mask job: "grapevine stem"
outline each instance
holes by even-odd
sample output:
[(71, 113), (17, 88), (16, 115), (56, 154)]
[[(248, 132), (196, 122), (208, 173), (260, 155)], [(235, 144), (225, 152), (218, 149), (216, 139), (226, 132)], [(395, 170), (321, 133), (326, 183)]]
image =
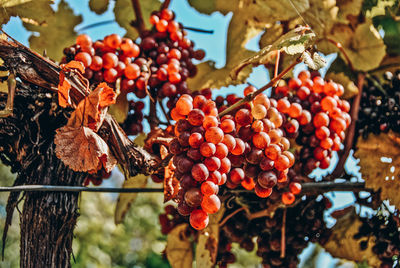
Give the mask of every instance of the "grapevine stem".
[(280, 50), (277, 50), (276, 59), (274, 72), (274, 76), (275, 78), (278, 74), (279, 67), (280, 55)]
[(170, 118), (168, 114), (165, 109), (161, 100), (159, 100), (159, 104), (164, 115), (169, 125), (172, 125), (170, 121)]
[(161, 6), (160, 10), (167, 9), (169, 6), (171, 0), (164, 0), (164, 1)]
[(354, 142), (356, 122), (358, 119), (358, 115), (359, 109), (362, 93), (363, 85), (365, 77), (365, 74), (359, 72), (358, 79), (358, 94), (354, 99), (352, 104), (350, 113), (351, 117), (351, 123), (349, 127), (345, 141), (345, 146), (343, 151), (339, 155), (339, 161), (334, 170), (331, 174), (331, 177), (337, 177), (342, 175), (344, 171), (344, 166)]
[(354, 71), (354, 68), (352, 63), (349, 57), (341, 44), (342, 43), (337, 42), (332, 39), (328, 38), (326, 38), (327, 41), (335, 45), (344, 56), (351, 70)]
[(202, 33), (213, 34), (214, 32), (214, 30), (206, 30), (197, 28), (184, 26), (183, 29), (196, 32)]
[(230, 214), (225, 217), (219, 224), (219, 227), (221, 227), (225, 225), (228, 220), (238, 213), (246, 209), (243, 207), (240, 208), (234, 211)]
[(136, 27), (138, 31), (140, 36), (141, 36), (145, 29), (145, 26), (141, 9), (139, 0), (132, 0), (132, 4), (135, 14), (136, 18), (132, 23), (132, 25)]
[(283, 212), (282, 220), (281, 235), (281, 251), (280, 258), (285, 258), (286, 244), (286, 215), (287, 209), (285, 208)]
[(219, 118), (230, 112), (234, 110), (243, 104), (251, 101), (258, 95), (269, 88), (273, 86), (286, 74), (291, 70), (301, 61), (299, 57), (294, 62), (279, 74), (275, 77), (268, 83), (267, 84), (256, 91), (246, 96), (242, 99), (226, 109), (219, 114)]

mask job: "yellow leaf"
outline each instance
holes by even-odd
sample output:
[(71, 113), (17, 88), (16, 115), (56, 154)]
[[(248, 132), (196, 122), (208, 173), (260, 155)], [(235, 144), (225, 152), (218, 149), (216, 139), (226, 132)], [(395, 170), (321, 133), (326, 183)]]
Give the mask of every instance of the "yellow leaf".
[(276, 50), (282, 51), (290, 55), (294, 55), (302, 53), (311, 45), (316, 35), (308, 28), (303, 26), (299, 26), (278, 38), (273, 44), (269, 44), (254, 55), (242, 61), (238, 64), (233, 69), (230, 73), (231, 77), (235, 79), (238, 74), (240, 75), (241, 69), (251, 64), (255, 66), (268, 63), (270, 57), (270, 53)]
[[(136, 28), (131, 25), (131, 22), (136, 18), (132, 4), (132, 0), (116, 0), (115, 3), (114, 10), (115, 18), (118, 24), (127, 31), (125, 36), (134, 40), (139, 36)], [(150, 24), (149, 19), (152, 11), (158, 10), (160, 5), (160, 1), (156, 0), (140, 0), (140, 5), (146, 29), (150, 29), (152, 25)]]
[(358, 89), (354, 82), (350, 80), (351, 79), (342, 72), (338, 73), (331, 73), (333, 72), (329, 73), (326, 76), (327, 79), (331, 79), (336, 82), (342, 85), (343, 85), (345, 91), (344, 92), (344, 96), (343, 94), (342, 98), (347, 99), (349, 99), (358, 94)]
[(89, 3), (89, 8), (97, 14), (99, 14), (98, 15), (103, 13), (108, 10), (109, 0), (90, 0)]
[(353, 238), (355, 234), (357, 234), (362, 223), (358, 215), (356, 214), (354, 209), (348, 213), (344, 215), (338, 219), (335, 225), (332, 229), (332, 233), (327, 243), (322, 246), (328, 251), (333, 257), (356, 261), (357, 262), (367, 261), (371, 266), (377, 266), (378, 268), (381, 262), (376, 255), (373, 255), (372, 248), (375, 243), (373, 236), (368, 241), (368, 246), (366, 250), (362, 251), (359, 246), (360, 241)]
[(41, 25), (49, 22), (47, 20), (55, 14), (51, 6), (54, 2), (53, 0), (0, 0), (0, 25), (7, 23), (12, 16), (18, 16), (26, 21), (30, 21), (35, 24)]
[(206, 228), (199, 232), (198, 242), (196, 248), (196, 268), (207, 268), (212, 267), (215, 263), (218, 251), (219, 235), (219, 223), (225, 212), (225, 208), (221, 206), (221, 209), (215, 214), (209, 215), (209, 223)]
[(362, 5), (363, 0), (336, 0), (338, 8), (339, 6), (338, 19), (342, 21), (347, 22), (348, 16), (351, 15), (356, 16), (360, 13)]
[(74, 27), (82, 22), (82, 16), (77, 16), (65, 1), (61, 0), (58, 6), (57, 12), (51, 16), (47, 16), (47, 24), (40, 26), (25, 23), (23, 24), (26, 29), (30, 31), (39, 33), (30, 36), (29, 40), (31, 49), (41, 52), (46, 50), (47, 55), (54, 60), (59, 61), (63, 55), (63, 47), (74, 44), (77, 33), (74, 31)]
[(283, 25), (281, 24), (275, 24), (271, 27), (266, 29), (264, 33), (262, 35), (259, 42), (259, 47), (262, 48), (272, 44), (276, 42), (280, 37), (283, 33)]
[(310, 8), (305, 11), (302, 15), (307, 23), (309, 24), (317, 36), (320, 38), (327, 35), (329, 33), (336, 21), (338, 10), (335, 0), (309, 0)]
[(193, 257), (193, 253), (192, 244), (187, 234), (187, 229), (189, 228), (188, 224), (184, 223), (186, 224), (181, 224), (177, 226), (169, 233), (167, 237), (167, 241), (166, 252), (167, 258), (172, 268), (188, 268), (192, 267)]
[(250, 25), (244, 21), (240, 16), (235, 14), (232, 18), (229, 27), (227, 40), (226, 65), (220, 69), (216, 69), (213, 63), (209, 61), (197, 65), (198, 69), (198, 73), (194, 78), (188, 79), (188, 86), (191, 90), (196, 91), (205, 88), (219, 88), (224, 86), (241, 84), (245, 82), (245, 81), (252, 71), (251, 68), (245, 68), (234, 81), (229, 75), (230, 70), (242, 61), (255, 53), (244, 48), (247, 42), (261, 31), (261, 29), (255, 26)]
[(355, 153), (355, 157), (359, 158), (362, 176), (366, 183), (366, 188), (371, 188), (375, 191), (381, 190), (381, 199), (389, 199), (390, 203), (400, 209), (400, 197), (399, 193), (400, 181), (400, 145), (398, 141), (400, 139), (393, 134), (395, 133), (389, 132), (389, 134), (384, 134), (376, 135), (370, 134), (366, 140), (361, 137), (360, 136), (357, 142), (357, 149)]
[[(117, 202), (114, 215), (114, 220), (116, 224), (122, 223), (124, 219), (127, 212), (137, 197), (138, 193), (120, 193)], [(125, 176), (125, 180), (122, 187), (125, 188), (141, 188), (147, 186), (148, 177), (142, 174), (133, 177), (129, 177), (126, 173)], [(143, 146), (145, 141), (146, 136), (143, 132), (136, 137), (134, 141), (136, 145)], [(121, 167), (120, 170), (124, 170)]]
[(126, 119), (128, 114), (129, 108), (129, 103), (127, 99), (127, 93), (125, 92), (121, 92), (117, 98), (116, 103), (110, 106), (109, 110), (108, 111), (117, 121), (119, 123), (123, 123)]
[[(124, 219), (126, 214), (131, 206), (131, 205), (137, 197), (138, 193), (120, 193), (117, 202), (115, 210), (114, 219), (115, 223), (118, 224), (122, 223)], [(125, 188), (139, 188), (144, 187), (147, 185), (147, 181), (148, 177), (146, 175), (140, 174), (139, 175), (132, 177), (126, 178), (124, 182), (122, 187)]]

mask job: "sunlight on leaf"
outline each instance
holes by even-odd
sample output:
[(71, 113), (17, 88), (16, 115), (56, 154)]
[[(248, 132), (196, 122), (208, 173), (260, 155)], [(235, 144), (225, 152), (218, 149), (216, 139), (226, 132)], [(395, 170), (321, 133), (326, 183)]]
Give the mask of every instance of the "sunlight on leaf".
[(49, 18), (53, 17), (54, 13), (53, 9), (51, 8), (51, 4), (53, 4), (54, 0), (0, 0), (0, 26), (7, 23), (12, 16), (18, 16), (26, 21), (30, 21), (34, 24), (41, 25), (45, 24), (50, 23)]
[(173, 268), (183, 268), (192, 267), (193, 257), (193, 253), (192, 244), (188, 236), (187, 231), (189, 227), (188, 224), (180, 224), (173, 229), (167, 236), (167, 241), (166, 254), (169, 262)]
[(75, 15), (71, 7), (63, 0), (58, 4), (58, 9), (54, 15), (46, 17), (47, 21), (46, 25), (38, 26), (26, 23), (22, 23), (26, 29), (33, 32), (37, 32), (39, 34), (32, 34), (29, 38), (30, 48), (40, 53), (46, 50), (46, 54), (52, 59), (59, 62), (63, 56), (63, 48), (70, 45), (74, 44), (77, 34), (74, 28), (83, 21), (81, 15)]

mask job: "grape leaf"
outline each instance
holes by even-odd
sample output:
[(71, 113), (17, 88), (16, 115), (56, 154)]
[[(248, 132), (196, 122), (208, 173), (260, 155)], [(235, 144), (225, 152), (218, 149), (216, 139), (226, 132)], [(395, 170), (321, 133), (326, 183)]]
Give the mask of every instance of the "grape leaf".
[(362, 4), (363, 0), (336, 0), (337, 4), (339, 8), (338, 15), (338, 20), (340, 20), (346, 23), (349, 15), (357, 16), (361, 11)]
[(353, 238), (358, 231), (362, 223), (358, 215), (356, 214), (354, 208), (347, 213), (338, 218), (336, 224), (332, 229), (332, 233), (327, 243), (326, 242), (323, 246), (333, 257), (356, 261), (357, 262), (367, 261), (371, 266), (378, 267), (381, 262), (376, 255), (374, 255), (372, 251), (372, 247), (375, 243), (373, 236), (368, 241), (368, 248), (364, 251), (360, 250), (359, 244), (361, 240), (357, 240)]
[(253, 56), (244, 60), (237, 65), (233, 69), (230, 74), (233, 79), (237, 79), (236, 78), (243, 68), (251, 64), (257, 66), (268, 62), (269, 53), (273, 51), (278, 50), (282, 51), (290, 55), (294, 55), (303, 53), (312, 43), (316, 35), (308, 28), (303, 26), (300, 26), (296, 28), (278, 38), (274, 43), (263, 48)]
[(400, 54), (400, 50), (399, 46), (400, 40), (400, 22), (391, 16), (391, 14), (387, 14), (386, 16), (377, 16), (373, 18), (373, 23), (376, 28), (381, 28), (383, 29), (385, 34), (383, 39), (385, 44), (387, 47), (387, 53), (390, 54)]
[[(119, 224), (122, 223), (130, 207), (137, 197), (138, 193), (120, 193), (117, 202), (114, 215), (114, 220), (115, 224)], [(132, 177), (127, 177), (124, 182), (122, 186), (122, 188), (138, 188), (145, 187), (147, 184), (148, 178), (146, 175), (140, 174), (139, 175)]]
[(195, 256), (196, 256), (196, 268), (204, 268), (213, 267), (216, 261), (218, 251), (219, 235), (219, 224), (224, 214), (225, 210), (222, 206), (218, 212), (209, 216), (209, 223), (207, 227), (201, 231), (199, 233)]
[[(139, 35), (135, 27), (131, 25), (132, 21), (136, 18), (132, 4), (132, 0), (116, 0), (115, 4), (114, 9), (115, 18), (118, 24), (127, 31), (125, 36), (135, 40)], [(140, 0), (140, 5), (146, 29), (150, 29), (152, 25), (150, 24), (149, 19), (152, 11), (157, 10), (160, 5), (160, 0)]]
[(280, 38), (283, 33), (283, 25), (281, 24), (275, 24), (271, 27), (266, 29), (264, 33), (262, 35), (259, 41), (259, 47), (261, 48), (265, 47), (274, 43)]
[(248, 22), (244, 22), (240, 16), (234, 15), (231, 20), (229, 27), (227, 40), (226, 63), (224, 67), (219, 69), (215, 68), (214, 63), (209, 61), (201, 63), (197, 65), (198, 71), (197, 75), (193, 78), (188, 79), (188, 86), (192, 91), (200, 90), (204, 88), (219, 88), (224, 86), (241, 84), (245, 82), (245, 81), (252, 71), (251, 68), (247, 68), (238, 76), (236, 80), (233, 80), (229, 75), (230, 70), (245, 58), (248, 58), (255, 53), (244, 48), (247, 42), (261, 31), (261, 29), (254, 25), (250, 25)]
[(116, 103), (110, 106), (108, 113), (112, 115), (117, 121), (118, 123), (122, 123), (126, 120), (129, 110), (129, 102), (127, 99), (127, 92), (122, 91), (118, 96), (116, 100)]
[(107, 11), (109, 3), (109, 0), (90, 0), (89, 3), (89, 8), (94, 12), (99, 15), (105, 13), (103, 12)]
[(188, 0), (190, 5), (200, 12), (208, 15), (216, 11), (220, 12), (224, 15), (231, 11), (242, 11), (241, 15), (243, 18), (250, 19), (254, 22), (271, 23), (282, 20), (288, 20), (298, 16), (296, 10), (301, 13), (309, 8), (309, 0), (301, 0), (293, 1), (294, 8), (289, 1), (276, 1), (264, 0), (252, 1), (248, 0), (244, 1), (209, 0), (208, 0)]
[(338, 73), (331, 73), (333, 72), (329, 73), (326, 76), (327, 79), (331, 79), (336, 82), (344, 86), (344, 93), (342, 97), (342, 98), (347, 99), (349, 99), (353, 97), (358, 94), (358, 89), (354, 82), (350, 80), (351, 79), (342, 72)]
[(107, 172), (111, 172), (111, 171), (117, 162), (110, 151), (108, 146), (101, 137), (97, 135), (94, 131), (87, 127), (82, 126), (78, 127), (65, 126), (56, 130), (56, 134), (53, 142), (56, 144), (56, 156), (63, 161), (64, 164), (73, 170), (79, 172), (84, 172), (95, 173), (103, 167)]
[(0, 3), (0, 25), (6, 24), (12, 16), (19, 16), (22, 21), (33, 24), (39, 25), (43, 25), (49, 23), (48, 19), (54, 16), (54, 12), (52, 8), (51, 9), (52, 0), (2, 0)]
[(320, 38), (327, 35), (331, 30), (333, 26), (337, 21), (337, 14), (339, 9), (336, 5), (336, 0), (309, 0), (310, 7), (302, 14), (302, 16), (308, 25), (312, 28), (316, 35)]
[[(58, 6), (58, 9), (53, 16), (48, 16), (46, 25), (39, 26), (26, 23), (22, 23), (27, 30), (37, 33), (31, 35), (29, 38), (30, 48), (37, 51), (41, 51), (46, 50), (47, 56), (57, 61), (61, 60), (63, 53), (63, 47), (74, 44), (77, 34), (74, 27), (82, 22), (82, 16), (74, 14), (73, 10), (69, 6), (64, 0), (61, 0)], [(33, 13), (37, 11), (32, 11)]]
[(360, 171), (367, 187), (376, 191), (381, 190), (381, 199), (389, 199), (390, 203), (400, 209), (400, 197), (399, 193), (400, 181), (400, 144), (398, 141), (398, 137), (394, 133), (390, 132), (387, 134), (376, 135), (370, 134), (366, 140), (361, 138), (360, 136), (357, 142), (357, 150), (354, 156), (360, 159)]
[(107, 112), (107, 107), (115, 102), (116, 98), (116, 95), (112, 88), (108, 87), (108, 85), (103, 82), (98, 85), (95, 90), (91, 92), (88, 96), (81, 100), (74, 112), (72, 112), (71, 116), (68, 121), (67, 126), (77, 127), (83, 125), (92, 129), (96, 131), (100, 128)]
[(168, 235), (167, 240), (166, 252), (167, 258), (172, 267), (173, 268), (183, 268), (192, 267), (193, 257), (193, 253), (192, 244), (187, 233), (189, 227), (188, 224), (180, 224), (175, 227)]
[[(138, 193), (120, 193), (117, 202), (114, 214), (114, 223), (118, 224), (122, 223), (124, 219), (127, 212), (131, 206), (132, 203), (136, 200)], [(131, 177), (124, 173), (125, 179), (122, 188), (138, 188), (147, 186), (148, 176), (141, 174)], [(146, 134), (142, 133), (136, 137), (134, 141), (136, 145), (142, 146), (144, 145), (144, 141), (146, 137)], [(120, 167), (120, 170), (124, 170), (124, 169)]]

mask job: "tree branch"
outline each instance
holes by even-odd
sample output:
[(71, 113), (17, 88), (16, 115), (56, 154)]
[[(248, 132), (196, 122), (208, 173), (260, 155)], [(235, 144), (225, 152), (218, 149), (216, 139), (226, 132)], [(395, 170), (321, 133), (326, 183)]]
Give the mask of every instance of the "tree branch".
[(251, 101), (258, 95), (269, 88), (273, 86), (286, 74), (291, 70), (300, 62), (300, 58), (297, 58), (293, 63), (284, 70), (278, 75), (275, 77), (268, 83), (264, 86), (256, 91), (246, 96), (242, 99), (226, 109), (219, 114), (219, 118), (225, 115), (239, 107), (243, 104)]

